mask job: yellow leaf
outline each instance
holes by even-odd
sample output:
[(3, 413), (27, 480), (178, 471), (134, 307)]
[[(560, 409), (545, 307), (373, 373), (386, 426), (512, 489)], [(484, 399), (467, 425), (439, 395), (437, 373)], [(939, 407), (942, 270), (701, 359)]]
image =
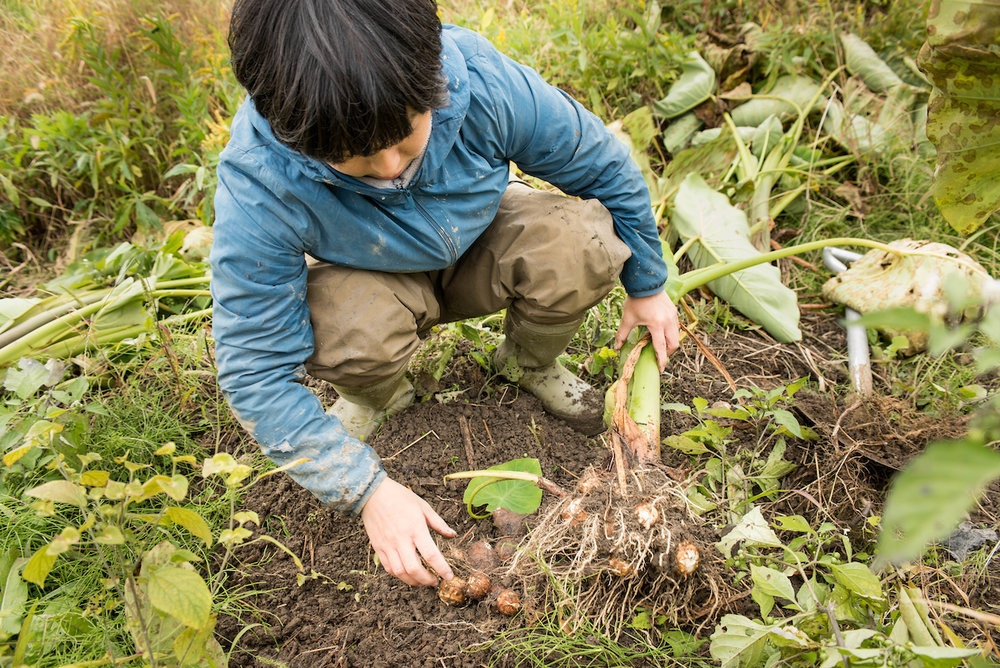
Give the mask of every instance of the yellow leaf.
[(2, 459), (3, 464), (9, 467), (13, 466), (18, 461), (31, 449), (32, 445), (24, 445), (5, 454)]
[(108, 483), (109, 477), (109, 472), (100, 470), (95, 470), (91, 471), (87, 471), (81, 474), (80, 483), (93, 487), (103, 487)]
[(38, 550), (25, 565), (21, 573), (22, 578), (39, 586), (43, 586), (46, 578), (55, 563), (57, 556), (48, 554), (48, 544)]
[(175, 443), (171, 441), (166, 443), (159, 448), (155, 452), (154, 450), (154, 455), (172, 455), (176, 448)]
[(188, 509), (177, 507), (168, 507), (165, 512), (167, 518), (186, 529), (194, 535), (203, 540), (209, 548), (213, 541), (211, 530), (203, 518), (198, 514)]

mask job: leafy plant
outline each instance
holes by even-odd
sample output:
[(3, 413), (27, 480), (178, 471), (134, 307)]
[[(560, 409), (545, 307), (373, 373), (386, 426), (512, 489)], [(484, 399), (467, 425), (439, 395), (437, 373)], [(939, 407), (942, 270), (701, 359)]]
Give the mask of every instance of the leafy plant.
[(1000, 87), (994, 75), (1000, 66), (996, 45), (1000, 39), (1000, 8), (991, 3), (948, 0), (934, 0), (928, 13), (927, 41), (920, 53), (920, 64), (935, 86), (930, 102), (927, 134), (938, 149), (937, 172), (932, 192), (944, 217), (955, 229), (964, 234), (970, 233), (1000, 207), (1000, 164), (995, 147), (1000, 141), (1000, 129), (994, 119), (1000, 110)]

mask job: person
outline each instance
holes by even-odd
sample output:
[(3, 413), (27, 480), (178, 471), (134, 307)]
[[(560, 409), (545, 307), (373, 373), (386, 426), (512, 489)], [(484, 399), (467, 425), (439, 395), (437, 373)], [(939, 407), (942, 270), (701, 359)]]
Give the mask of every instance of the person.
[[(413, 390), (405, 375), (408, 360), (434, 325), (505, 310), (504, 339), (493, 358), (502, 374), (539, 398), (546, 409), (586, 431), (595, 431), (603, 404), (597, 391), (556, 362), (588, 312), (620, 279), (627, 293), (616, 345), (638, 324), (648, 328), (661, 368), (678, 341), (676, 308), (662, 290), (667, 276), (646, 186), (626, 147), (592, 114), (530, 69), (500, 54), (485, 38), (467, 29), (441, 25), (434, 0), (235, 0), (228, 38), (235, 76), (249, 94), (235, 116), (218, 167), (212, 266), (213, 323), (219, 383), (236, 417), (277, 465), (304, 460), (287, 473), (333, 508), (360, 517), (383, 568), (409, 585), (432, 585), (453, 575), (428, 529), (449, 537), (455, 534), (427, 502), (387, 475), (367, 441), (381, 422), (413, 401)], [(340, 396), (328, 412), (302, 382), (306, 373), (330, 382)], [(510, 162), (570, 196), (536, 190), (510, 177)]]

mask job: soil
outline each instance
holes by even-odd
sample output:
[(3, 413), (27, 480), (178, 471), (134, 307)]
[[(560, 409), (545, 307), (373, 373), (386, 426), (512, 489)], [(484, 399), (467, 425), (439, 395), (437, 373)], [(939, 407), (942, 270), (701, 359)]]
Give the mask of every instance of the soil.
[[(453, 666), (512, 665), (510, 657), (494, 652), (489, 643), (499, 633), (529, 624), (528, 615), (504, 618), (484, 603), (445, 607), (434, 588), (410, 588), (378, 568), (360, 522), (331, 511), (282, 473), (259, 482), (243, 506), (261, 516), (261, 533), (274, 537), (302, 560), (305, 572), (300, 573), (292, 558), (266, 541), (239, 548), (233, 582), (246, 588), (242, 606), (220, 614), (217, 631), (225, 647), (234, 645), (231, 666)], [(784, 458), (799, 464), (781, 483), (786, 492), (774, 501), (774, 514), (799, 514), (837, 523), (857, 545), (865, 545), (865, 519), (879, 510), (891, 475), (930, 441), (962, 435), (964, 415), (929, 417), (890, 397), (863, 403), (838, 394), (846, 381), (845, 338), (831, 312), (808, 312), (802, 327), (807, 336), (801, 344), (778, 344), (756, 330), (695, 330), (704, 348), (686, 340), (662, 377), (663, 400), (690, 405), (692, 398), (729, 402), (734, 395), (722, 368), (739, 388), (771, 389), (801, 378), (810, 382), (793, 400), (795, 417), (818, 434), (817, 441), (791, 441)], [(502, 536), (489, 520), (471, 519), (461, 498), (466, 484), (442, 480), (450, 472), (486, 467), (519, 457), (538, 457), (544, 476), (569, 489), (589, 465), (600, 466), (609, 453), (601, 437), (585, 437), (545, 413), (536, 399), (499, 380), (487, 378), (479, 365), (460, 349), (438, 386), (449, 391), (431, 394), (390, 420), (372, 442), (389, 474), (429, 502), (459, 535), (454, 539), (437, 538), (446, 556), (481, 539), (496, 542)], [(1000, 604), (1000, 575), (991, 566), (985, 572), (939, 576), (920, 574), (923, 584), (938, 587), (956, 603), (986, 610)], [(736, 594), (724, 573), (723, 595), (710, 603), (699, 601), (700, 619), (690, 619), (689, 629), (708, 636), (721, 613), (755, 614), (747, 593)], [(663, 415), (663, 436), (692, 428), (691, 416), (667, 409)], [(993, 489), (972, 519), (996, 526), (998, 490)], [(689, 457), (664, 448), (664, 464), (683, 474), (691, 466)], [(238, 451), (256, 446), (245, 436), (232, 446)], [(328, 402), (333, 391), (317, 385), (314, 389)], [(983, 635), (978, 626), (968, 625), (968, 636)], [(546, 493), (540, 516), (555, 499)], [(876, 379), (882, 393), (889, 394), (885, 383)]]

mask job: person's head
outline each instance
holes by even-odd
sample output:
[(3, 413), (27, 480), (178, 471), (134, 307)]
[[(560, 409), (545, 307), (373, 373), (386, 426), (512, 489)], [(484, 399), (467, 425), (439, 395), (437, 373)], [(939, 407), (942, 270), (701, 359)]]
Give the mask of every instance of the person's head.
[(369, 156), (403, 141), (413, 133), (412, 118), (444, 104), (446, 97), (441, 71), (441, 26), (433, 0), (235, 0), (228, 38), (235, 77), (247, 90), (259, 113), (269, 122), (276, 137), (290, 148), (317, 159), (336, 164), (352, 157)]

